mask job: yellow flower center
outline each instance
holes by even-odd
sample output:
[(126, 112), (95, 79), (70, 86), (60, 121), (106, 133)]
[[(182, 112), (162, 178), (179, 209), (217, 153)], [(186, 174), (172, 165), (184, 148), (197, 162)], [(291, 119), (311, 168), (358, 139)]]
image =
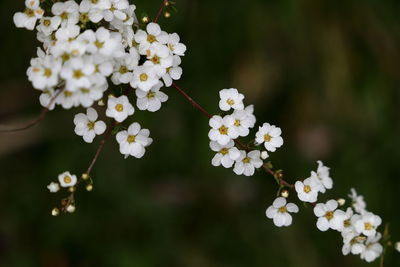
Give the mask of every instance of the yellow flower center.
[(127, 73), (128, 72), (128, 68), (125, 66), (121, 66), (119, 70), (120, 73), (123, 74)]
[(28, 17), (32, 17), (36, 15), (35, 14), (33, 10), (28, 8), (26, 8), (24, 12)]
[(251, 162), (251, 158), (249, 157), (245, 157), (242, 161), (243, 163), (248, 164)]
[(74, 94), (72, 92), (68, 91), (64, 91), (64, 96), (67, 97), (67, 98), (72, 96)]
[(95, 126), (95, 122), (91, 121), (90, 120), (87, 124), (87, 126), (89, 130), (93, 130)]
[(270, 142), (272, 138), (269, 134), (265, 134), (264, 137), (264, 141), (266, 142)]
[(95, 46), (99, 49), (103, 48), (104, 44), (104, 42), (99, 42), (97, 39), (94, 44), (95, 44)]
[(68, 61), (70, 59), (70, 55), (66, 53), (65, 53), (61, 55), (61, 60), (62, 58), (63, 62)]
[(123, 105), (122, 104), (118, 104), (115, 106), (115, 110), (118, 112), (122, 112), (124, 109)]
[(241, 121), (237, 119), (236, 118), (234, 125), (237, 127), (241, 126)]
[(278, 212), (282, 213), (286, 213), (287, 211), (287, 210), (286, 206), (283, 206), (279, 208), (278, 211)]
[(334, 214), (332, 211), (329, 211), (323, 216), (329, 221), (333, 218)]
[(149, 34), (147, 38), (147, 40), (149, 43), (153, 43), (153, 42), (157, 41), (156, 37), (153, 35)]
[(220, 134), (223, 135), (227, 135), (228, 133), (228, 128), (223, 125), (224, 126), (222, 126), (218, 129)]
[(60, 16), (62, 20), (67, 20), (69, 16), (70, 15), (66, 12), (63, 12)]
[(136, 140), (136, 136), (134, 135), (129, 135), (127, 138), (127, 142), (131, 144), (132, 142), (133, 144)]
[(146, 82), (148, 79), (148, 75), (146, 73), (142, 73), (140, 76), (140, 81), (142, 82)]
[(52, 73), (52, 70), (48, 68), (47, 67), (44, 71), (43, 75), (46, 77), (49, 77), (47, 78), (51, 77)]
[(306, 193), (309, 193), (311, 191), (311, 187), (308, 185), (304, 185), (303, 191)]
[(160, 64), (160, 58), (158, 56), (154, 56), (151, 60), (154, 64)]
[(227, 102), (227, 104), (231, 106), (235, 104), (235, 101), (231, 99), (229, 99), (225, 102)]
[(83, 77), (84, 75), (82, 71), (80, 70), (74, 70), (73, 73), (73, 77), (77, 79), (79, 79)]
[(91, 92), (90, 91), (88, 88), (80, 88), (80, 90), (83, 94), (87, 94)]
[(89, 21), (89, 17), (88, 13), (81, 13), (80, 16), (80, 23), (81, 21), (84, 25), (85, 24)]
[(67, 175), (66, 177), (65, 175), (63, 179), (66, 184), (68, 184), (72, 182), (72, 178), (71, 177)]
[(156, 94), (154, 93), (156, 92), (149, 91), (147, 94), (147, 98), (149, 99), (154, 98)]
[(218, 152), (221, 153), (223, 155), (227, 155), (229, 153), (229, 149), (227, 148), (223, 148)]
[(43, 25), (47, 27), (49, 27), (51, 24), (51, 20), (47, 19), (46, 18), (43, 22)]
[(365, 230), (372, 230), (373, 229), (373, 225), (371, 223), (367, 222), (368, 223), (364, 223), (364, 226)]

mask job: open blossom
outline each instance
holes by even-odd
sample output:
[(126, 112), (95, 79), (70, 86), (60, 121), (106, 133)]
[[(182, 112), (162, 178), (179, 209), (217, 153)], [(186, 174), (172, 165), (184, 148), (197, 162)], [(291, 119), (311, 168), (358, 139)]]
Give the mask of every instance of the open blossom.
[(266, 210), (266, 216), (271, 219), (273, 219), (274, 224), (279, 227), (291, 225), (292, 221), (292, 217), (289, 213), (297, 213), (299, 210), (296, 204), (292, 203), (287, 203), (286, 199), (282, 197), (277, 197), (274, 201), (272, 205)]
[(282, 132), (280, 128), (275, 126), (268, 123), (264, 123), (262, 127), (258, 127), (260, 128), (256, 134), (256, 139), (255, 139), (258, 144), (263, 144), (264, 142), (265, 149), (271, 152), (275, 152), (277, 148), (281, 147), (283, 144), (283, 140), (281, 136)]
[(173, 34), (169, 34), (168, 39), (167, 45), (171, 52), (176, 55), (179, 56), (183, 56), (185, 55), (186, 47), (184, 44), (180, 43), (180, 38), (178, 34), (176, 33), (171, 33)]
[[(36, 89), (43, 90), (52, 88), (56, 86), (59, 82), (59, 75), (62, 65), (61, 60), (52, 56), (46, 55), (40, 56), (31, 60), (31, 66), (27, 69), (28, 80), (32, 82), (33, 87)], [(45, 53), (39, 49), (38, 54)]]
[(60, 2), (54, 3), (51, 10), (52, 12), (55, 16), (59, 16), (62, 20), (62, 26), (73, 25), (79, 22), (79, 6), (75, 1), (71, 0), (68, 1), (64, 2)]
[(66, 171), (58, 176), (59, 184), (60, 182), (61, 187), (70, 187), (74, 186), (77, 182), (77, 179), (76, 175), (72, 175), (70, 172)]
[(155, 73), (153, 68), (150, 66), (139, 66), (134, 69), (133, 74), (134, 74), (132, 80), (129, 84), (134, 88), (139, 89), (143, 91), (148, 91), (154, 86), (158, 83), (159, 80)]
[(82, 136), (85, 142), (90, 143), (92, 142), (96, 135), (100, 135), (104, 133), (106, 129), (106, 124), (102, 121), (96, 121), (98, 117), (98, 115), (95, 109), (91, 108), (88, 108), (86, 114), (80, 113), (76, 115), (75, 115), (74, 119), (75, 129), (75, 133), (80, 136)]
[(233, 127), (239, 132), (239, 136), (248, 136), (249, 134), (249, 129), (254, 127), (255, 123), (255, 118), (253, 114), (251, 114), (246, 110), (235, 110), (232, 114), (231, 116), (233, 117), (234, 121)]
[(149, 137), (150, 133), (148, 129), (141, 129), (140, 123), (133, 123), (129, 126), (128, 130), (119, 132), (116, 136), (118, 142), (120, 147), (120, 153), (128, 157), (129, 155), (138, 158), (142, 158), (145, 153), (145, 148), (153, 142), (152, 138)]
[(367, 262), (371, 262), (378, 258), (379, 258), (383, 251), (383, 247), (379, 242), (381, 238), (382, 234), (378, 233), (376, 235), (368, 237), (366, 241), (365, 242), (365, 247), (363, 251), (362, 251), (360, 255), (361, 259), (363, 259)]
[(301, 201), (313, 203), (317, 201), (318, 194), (319, 190), (319, 186), (314, 179), (306, 178), (303, 182), (298, 180), (295, 184), (295, 189), (298, 195), (298, 197)]
[(60, 187), (58, 183), (52, 182), (47, 186), (48, 189), (51, 193), (55, 193), (59, 191), (60, 189)]
[(164, 93), (160, 91), (161, 88), (163, 84), (160, 81), (158, 84), (153, 87), (147, 92), (143, 91), (139, 89), (136, 89), (137, 103), (136, 102), (138, 109), (143, 110), (147, 110), (151, 112), (153, 112), (158, 111), (161, 107), (161, 103), (165, 102), (168, 100), (168, 96)]
[(44, 14), (44, 10), (40, 8), (40, 1), (38, 0), (25, 0), (25, 4), (26, 8), (24, 12), (19, 12), (14, 14), (13, 20), (16, 27), (21, 28), (25, 28), (29, 30), (33, 30), (35, 27), (36, 23), (38, 19), (42, 18), (43, 14)]
[(318, 167), (317, 172), (312, 171), (311, 173), (311, 177), (317, 181), (320, 185), (320, 191), (321, 193), (325, 193), (326, 189), (332, 189), (333, 185), (333, 182), (331, 177), (330, 176), (329, 172), (329, 168), (323, 165), (324, 164), (320, 161), (318, 161)]
[(219, 143), (215, 141), (211, 141), (210, 143), (210, 147), (213, 151), (217, 152), (213, 158), (212, 161), (212, 165), (214, 166), (218, 166), (222, 165), (223, 167), (228, 168), (232, 167), (236, 160), (239, 158), (240, 154), (239, 150), (236, 147), (232, 139), (228, 144), (223, 146), (219, 144)]
[(222, 111), (228, 111), (232, 108), (236, 110), (242, 110), (244, 109), (243, 98), (244, 100), (244, 95), (239, 93), (237, 89), (233, 88), (229, 89), (224, 89), (219, 92), (220, 98), (219, 106)]
[(358, 233), (361, 233), (366, 236), (374, 236), (376, 233), (376, 229), (382, 222), (381, 218), (378, 216), (370, 212), (365, 212), (367, 213), (362, 214), (360, 218), (354, 223), (354, 227)]
[(135, 40), (139, 45), (139, 50), (140, 54), (145, 55), (146, 55), (146, 52), (152, 44), (156, 42), (162, 44), (167, 44), (169, 37), (167, 33), (161, 30), (160, 26), (158, 24), (154, 23), (149, 23), (146, 28), (146, 31), (140, 30), (137, 31), (135, 35)]
[(240, 151), (240, 155), (236, 160), (235, 166), (234, 167), (234, 171), (237, 175), (241, 175), (250, 176), (254, 175), (256, 169), (260, 168), (263, 164), (263, 162), (261, 158), (261, 154), (259, 150), (254, 150), (247, 153), (244, 150)]
[(210, 140), (218, 142), (219, 144), (223, 146), (228, 144), (232, 139), (236, 139), (239, 135), (239, 133), (233, 125), (234, 125), (234, 118), (231, 116), (227, 115), (222, 118), (221, 116), (214, 116), (209, 120), (209, 124), (211, 128), (208, 134)]
[(130, 103), (127, 96), (124, 95), (116, 98), (114, 97), (109, 97), (107, 105), (106, 116), (113, 118), (118, 122), (123, 122), (126, 118), (134, 113), (134, 108)]
[(58, 29), (61, 23), (61, 18), (57, 16), (53, 17), (42, 17), (38, 26), (37, 27), (38, 32), (40, 32), (47, 36), (51, 34)]
[(74, 58), (70, 60), (64, 64), (60, 74), (62, 78), (66, 80), (66, 89), (69, 91), (75, 91), (81, 88), (89, 88), (92, 84), (90, 77), (90, 75), (94, 74), (95, 68), (94, 64), (89, 57), (77, 57), (79, 58)]
[(331, 228), (332, 229), (339, 229), (342, 227), (343, 221), (341, 221), (339, 217), (344, 216), (345, 214), (346, 213), (340, 210), (336, 210), (338, 206), (338, 204), (336, 200), (330, 200), (324, 204), (322, 203), (318, 203), (314, 208), (314, 214), (318, 217), (317, 224), (317, 228), (321, 231), (325, 231)]
[(181, 78), (183, 71), (181, 67), (178, 66), (181, 64), (181, 59), (180, 57), (175, 55), (172, 59), (172, 66), (166, 69), (166, 73), (162, 76), (162, 78), (166, 87), (170, 87), (172, 84), (173, 80), (178, 80)]

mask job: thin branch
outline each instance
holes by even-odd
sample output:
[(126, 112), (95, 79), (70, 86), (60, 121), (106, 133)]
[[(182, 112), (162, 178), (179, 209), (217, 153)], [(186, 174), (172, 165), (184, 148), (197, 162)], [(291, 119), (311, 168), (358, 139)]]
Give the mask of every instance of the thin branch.
[(26, 130), (34, 126), (40, 122), (45, 118), (47, 114), (50, 110), (50, 108), (54, 103), (57, 97), (62, 93), (63, 89), (60, 89), (52, 98), (47, 106), (48, 107), (43, 108), (40, 113), (38, 117), (32, 121), (23, 126), (15, 128), (7, 129), (0, 129), (0, 133), (15, 132)]
[(156, 23), (157, 23), (164, 9), (168, 2), (168, 0), (163, 0), (162, 3), (162, 4), (153, 22)]
[(174, 83), (173, 82), (173, 87), (181, 94), (190, 102), (192, 103), (192, 105), (202, 112), (206, 117), (210, 118), (213, 116), (209, 113), (203, 108), (195, 101), (184, 91), (178, 86)]

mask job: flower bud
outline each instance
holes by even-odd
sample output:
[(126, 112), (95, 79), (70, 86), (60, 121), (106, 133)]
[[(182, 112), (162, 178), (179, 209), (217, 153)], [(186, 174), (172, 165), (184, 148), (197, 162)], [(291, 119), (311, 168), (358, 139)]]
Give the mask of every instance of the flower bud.
[(67, 212), (71, 213), (75, 212), (75, 208), (76, 209), (74, 205), (70, 205), (66, 208)]
[(269, 156), (267, 151), (262, 151), (261, 154), (261, 158), (264, 160), (268, 158)]
[(287, 198), (289, 195), (289, 191), (285, 189), (281, 191), (281, 196), (285, 198)]
[(89, 192), (93, 190), (93, 185), (92, 184), (88, 184), (86, 187), (86, 190)]
[(346, 201), (345, 199), (341, 198), (337, 200), (337, 201), (339, 205), (340, 206), (341, 206), (345, 205)]
[(59, 209), (58, 208), (54, 208), (51, 212), (51, 215), (54, 216), (58, 216), (59, 214)]

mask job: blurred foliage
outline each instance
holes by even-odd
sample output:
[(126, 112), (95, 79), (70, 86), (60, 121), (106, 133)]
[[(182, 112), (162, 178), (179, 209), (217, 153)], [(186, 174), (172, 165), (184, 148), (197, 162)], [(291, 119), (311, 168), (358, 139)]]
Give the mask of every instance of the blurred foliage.
[[(48, 115), (44, 122), (27, 132), (0, 135), (0, 266), (216, 266), (294, 266), (299, 267), (378, 266), (378, 262), (368, 265), (355, 256), (341, 256), (341, 237), (335, 232), (322, 233), (317, 231), (311, 209), (303, 209), (294, 218), (293, 227), (278, 230), (263, 214), (274, 198), (276, 187), (272, 178), (261, 172), (250, 178), (235, 176), (232, 171), (211, 166), (212, 153), (208, 148), (208, 121), (173, 89), (163, 89), (171, 97), (159, 113), (153, 114), (138, 112), (134, 115), (150, 132), (155, 141), (143, 160), (123, 159), (114, 140), (108, 143), (94, 170), (95, 188), (92, 193), (78, 192), (76, 214), (52, 218), (49, 212), (59, 198), (48, 193), (45, 186), (64, 170), (79, 173), (85, 170), (98, 144), (86, 145), (73, 131), (73, 115), (82, 109), (66, 111), (58, 109)], [(284, 169), (288, 181), (307, 177), (320, 158), (329, 166), (336, 185), (322, 199), (345, 197), (352, 186), (365, 196), (370, 210), (382, 216), (384, 222), (391, 222), (391, 234), (400, 240), (400, 218), (397, 205), (400, 185), (398, 167), (400, 140), (399, 108), (400, 54), (400, 2), (393, 0), (364, 0), (334, 1), (296, 0), (269, 1), (265, 0), (238, 1), (178, 0), (176, 6), (178, 10), (170, 19), (161, 18), (160, 23), (166, 31), (179, 33), (188, 47), (187, 56), (183, 58), (184, 77), (178, 83), (210, 112), (218, 113), (218, 90), (235, 86), (246, 95), (246, 104), (253, 104), (260, 124), (266, 120), (282, 127), (286, 145), (271, 156), (276, 167)], [(26, 121), (39, 113), (38, 92), (32, 89), (25, 75), (31, 57), (35, 56), (37, 45), (34, 33), (14, 28), (11, 15), (23, 8), (23, 1), (1, 0), (0, 5), (0, 20), (2, 60), (0, 64), (0, 121), (5, 124)], [(161, 1), (137, 1), (137, 14), (156, 14)], [(399, 266), (399, 255), (388, 253), (385, 266)]]

